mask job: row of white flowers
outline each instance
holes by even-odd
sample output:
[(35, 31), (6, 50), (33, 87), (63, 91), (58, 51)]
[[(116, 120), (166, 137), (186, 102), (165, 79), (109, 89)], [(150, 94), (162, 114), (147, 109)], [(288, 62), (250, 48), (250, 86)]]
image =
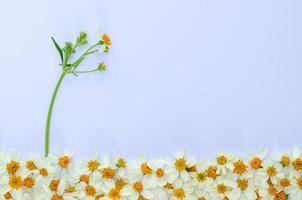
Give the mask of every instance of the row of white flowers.
[(254, 200), (267, 199), (280, 200), (293, 199), (298, 200), (302, 199), (302, 158), (298, 148), (294, 147), (291, 151), (283, 152), (276, 152), (269, 155), (267, 149), (262, 149), (256, 154), (251, 153), (244, 156), (240, 156), (223, 152), (218, 153), (215, 159), (198, 159), (181, 152), (170, 158), (164, 159), (149, 159), (141, 157), (135, 161), (127, 161), (123, 158), (110, 159), (107, 155), (100, 159), (98, 155), (90, 160), (86, 160), (75, 166), (72, 161), (72, 153), (63, 153), (59, 150), (45, 158), (33, 154), (30, 159), (22, 159), (18, 152), (8, 153), (0, 153), (0, 199), (29, 200), (95, 200), (99, 199), (104, 200), (164, 200), (168, 199), (177, 200), (238, 200), (250, 199)]

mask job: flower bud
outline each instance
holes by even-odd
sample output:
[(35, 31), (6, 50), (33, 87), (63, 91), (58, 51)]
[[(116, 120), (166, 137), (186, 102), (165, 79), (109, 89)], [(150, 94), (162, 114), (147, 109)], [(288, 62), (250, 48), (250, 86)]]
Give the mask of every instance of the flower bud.
[(98, 68), (99, 71), (105, 71), (106, 69), (106, 65), (102, 62), (103, 63), (99, 63)]

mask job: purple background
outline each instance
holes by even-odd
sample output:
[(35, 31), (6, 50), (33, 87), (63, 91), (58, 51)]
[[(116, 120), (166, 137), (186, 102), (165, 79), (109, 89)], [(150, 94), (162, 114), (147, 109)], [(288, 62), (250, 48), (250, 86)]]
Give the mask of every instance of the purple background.
[(51, 145), (75, 150), (78, 156), (90, 156), (96, 151), (117, 155), (135, 156), (143, 152), (152, 156), (160, 156), (169, 155), (183, 148), (198, 156), (212, 154), (221, 148), (228, 150), (240, 152), (249, 148), (255, 149), (261, 146), (266, 146), (272, 149), (283, 149), (302, 142), (302, 50), (301, 1), (267, 0), (244, 1), (240, 0), (219, 1), (191, 0), (186, 1), (168, 0), (143, 1), (139, 0), (116, 1), (110, 0), (90, 0), (86, 1), (64, 0), (39, 1), (35, 0), (23, 1), (11, 0), (2, 2), (0, 10), (1, 31), (0, 100), (0, 148), (6, 150), (15, 148), (25, 152), (43, 152), (45, 119), (51, 94), (60, 73), (59, 58), (50, 40), (51, 34), (60, 42), (73, 39), (78, 32), (83, 30), (92, 32), (99, 27), (110, 34), (113, 42), (112, 50), (108, 55), (90, 59), (85, 62), (82, 69), (95, 68), (97, 61), (104, 60), (109, 67), (105, 73), (75, 77), (71, 75), (66, 78), (58, 95), (54, 110), (51, 137)]

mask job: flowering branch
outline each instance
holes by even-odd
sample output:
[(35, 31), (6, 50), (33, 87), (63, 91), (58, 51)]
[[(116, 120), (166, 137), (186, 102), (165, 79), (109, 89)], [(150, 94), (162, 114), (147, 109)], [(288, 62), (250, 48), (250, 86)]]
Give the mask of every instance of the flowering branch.
[(69, 42), (65, 42), (64, 48), (61, 48), (60, 46), (53, 37), (51, 37), (52, 41), (53, 41), (54, 45), (58, 52), (61, 60), (60, 66), (62, 67), (62, 72), (54, 90), (49, 107), (48, 112), (46, 123), (45, 138), (45, 157), (47, 157), (49, 153), (49, 145), (50, 127), (53, 108), (56, 97), (59, 89), (66, 74), (71, 74), (76, 75), (86, 73), (93, 73), (99, 71), (103, 71), (106, 69), (106, 65), (103, 63), (99, 63), (98, 67), (92, 70), (84, 71), (80, 71), (76, 70), (83, 61), (87, 56), (92, 55), (101, 51), (101, 47), (105, 47), (101, 53), (105, 52), (105, 53), (109, 51), (109, 46), (111, 45), (111, 41), (107, 34), (103, 35), (101, 40), (91, 46), (80, 56), (73, 62), (70, 62), (70, 60), (76, 51), (78, 47), (87, 45), (88, 43), (87, 38), (87, 34), (84, 32), (80, 32), (80, 33), (76, 40), (75, 44)]

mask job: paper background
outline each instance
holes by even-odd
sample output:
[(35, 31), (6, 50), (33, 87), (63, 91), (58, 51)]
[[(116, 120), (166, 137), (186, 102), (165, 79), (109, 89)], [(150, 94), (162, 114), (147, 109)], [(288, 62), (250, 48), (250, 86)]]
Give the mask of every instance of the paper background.
[(84, 64), (82, 69), (94, 68), (98, 61), (104, 60), (109, 68), (105, 73), (75, 77), (71, 75), (64, 80), (55, 105), (52, 123), (51, 138), (51, 147), (60, 146), (65, 149), (74, 149), (77, 156), (89, 156), (98, 151), (115, 155), (135, 156), (142, 153), (153, 156), (167, 156), (183, 148), (198, 156), (211, 155), (221, 148), (240, 153), (250, 148), (255, 149), (262, 146), (280, 150), (302, 142), (302, 78), (302, 51), (301, 1), (264, 0), (243, 1), (239, 0), (221, 1), (190, 0), (186, 1), (170, 0), (154, 0), (150, 1), (132, 0), (122, 1), (110, 0), (95, 0), (79, 1), (75, 0), (25, 1), (10, 0), (1, 2), (0, 13), (1, 62), (0, 67), (0, 149), (5, 150), (17, 149), (25, 153), (34, 152), (43, 152), (45, 121), (50, 97), (60, 73), (59, 58), (50, 40), (51, 34), (60, 42), (73, 39), (79, 31), (95, 32), (99, 27), (110, 34), (113, 42), (112, 50), (108, 55), (90, 59)]

